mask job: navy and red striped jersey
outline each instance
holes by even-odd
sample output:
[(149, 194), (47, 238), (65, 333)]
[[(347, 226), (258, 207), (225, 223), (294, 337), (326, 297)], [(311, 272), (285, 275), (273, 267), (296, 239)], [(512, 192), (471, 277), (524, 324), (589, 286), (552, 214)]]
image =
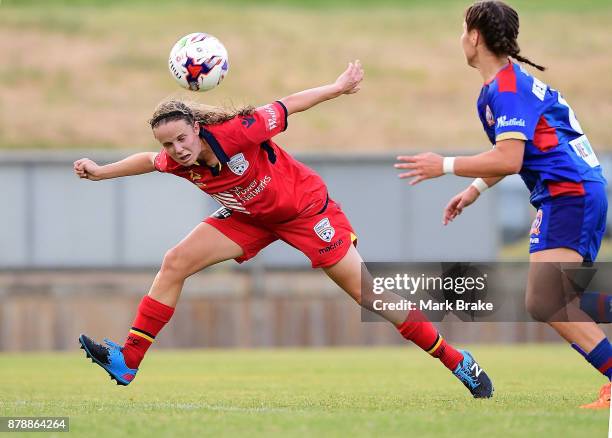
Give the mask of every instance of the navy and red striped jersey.
[(484, 83), (477, 104), (478, 113), (486, 133), (492, 144), (507, 139), (525, 140), (525, 149), (522, 167), (519, 173), (531, 193), (531, 203), (535, 205), (548, 198), (563, 195), (584, 195), (583, 181), (597, 181), (606, 183), (598, 160), (573, 111), (561, 94), (530, 74), (518, 64), (511, 62), (488, 83)]
[(210, 146), (220, 163), (220, 168), (213, 168), (203, 164), (196, 164), (186, 167), (176, 162), (162, 149), (155, 159), (155, 166), (158, 171), (169, 173), (187, 179), (224, 206), (235, 212), (244, 214), (253, 219), (260, 220), (264, 223), (278, 223), (292, 219), (311, 210), (315, 213), (325, 205), (327, 198), (327, 188), (321, 177), (310, 168), (296, 160), (270, 139), (287, 128), (287, 111), (282, 102), (278, 101), (256, 109), (252, 115), (238, 116), (226, 122), (214, 125), (202, 126), (200, 135)]

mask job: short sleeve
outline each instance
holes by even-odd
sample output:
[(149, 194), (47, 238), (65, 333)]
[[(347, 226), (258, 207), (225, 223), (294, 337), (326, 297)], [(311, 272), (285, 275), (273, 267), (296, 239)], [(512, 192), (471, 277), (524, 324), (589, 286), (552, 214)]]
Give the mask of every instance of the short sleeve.
[(527, 141), (533, 139), (537, 123), (538, 116), (536, 110), (523, 100), (519, 94), (514, 92), (503, 92), (494, 96), (492, 103), (492, 108), (495, 119), (495, 142), (510, 139), (515, 139)]
[(285, 131), (287, 127), (287, 118), (288, 114), (285, 106), (281, 101), (277, 101), (270, 104), (257, 108), (252, 115), (241, 116), (241, 129), (245, 137), (253, 143), (261, 143), (270, 139), (281, 132)]
[(166, 152), (162, 149), (156, 156), (154, 162), (155, 169), (160, 172), (167, 172), (168, 164), (168, 156)]

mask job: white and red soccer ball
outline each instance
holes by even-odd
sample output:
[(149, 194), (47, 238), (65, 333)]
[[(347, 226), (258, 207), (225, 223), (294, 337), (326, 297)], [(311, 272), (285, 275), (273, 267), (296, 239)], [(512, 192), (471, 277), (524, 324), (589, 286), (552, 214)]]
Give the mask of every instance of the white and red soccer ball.
[(194, 91), (207, 91), (220, 84), (229, 70), (228, 54), (226, 49), (218, 39), (211, 35), (204, 33), (191, 33), (179, 39), (171, 50), (169, 58), (169, 68), (172, 75), (181, 86)]

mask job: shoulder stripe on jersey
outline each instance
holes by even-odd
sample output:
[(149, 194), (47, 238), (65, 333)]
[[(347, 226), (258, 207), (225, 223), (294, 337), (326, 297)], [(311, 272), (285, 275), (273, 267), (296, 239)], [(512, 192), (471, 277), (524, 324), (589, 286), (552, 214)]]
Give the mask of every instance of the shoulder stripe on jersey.
[(497, 76), (498, 91), (501, 93), (504, 92), (508, 92), (517, 93), (517, 80), (516, 75), (514, 69), (514, 64), (509, 61), (509, 65), (500, 71)]
[(527, 138), (523, 133), (519, 132), (506, 132), (499, 134), (496, 138), (496, 142), (497, 142), (510, 139), (515, 139), (520, 140), (527, 141)]

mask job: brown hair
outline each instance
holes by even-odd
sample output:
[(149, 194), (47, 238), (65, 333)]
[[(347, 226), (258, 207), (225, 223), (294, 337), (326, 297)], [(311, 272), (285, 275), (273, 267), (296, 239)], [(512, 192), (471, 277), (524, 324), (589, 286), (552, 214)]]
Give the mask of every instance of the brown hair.
[(149, 122), (152, 129), (162, 124), (170, 121), (183, 120), (190, 125), (196, 121), (203, 125), (213, 125), (222, 123), (232, 119), (238, 116), (252, 115), (255, 109), (251, 106), (244, 107), (240, 109), (234, 110), (206, 105), (195, 102), (178, 100), (168, 100), (160, 103), (156, 108)]
[(521, 62), (531, 65), (539, 70), (544, 71), (544, 67), (533, 62), (527, 58), (520, 55), (520, 48), (518, 44), (517, 39), (519, 32), (519, 17), (516, 11), (504, 2), (497, 0), (485, 0), (476, 2), (466, 10), (465, 19), (468, 31), (475, 29), (479, 31), (483, 38), (488, 49), (496, 55), (507, 55)]

